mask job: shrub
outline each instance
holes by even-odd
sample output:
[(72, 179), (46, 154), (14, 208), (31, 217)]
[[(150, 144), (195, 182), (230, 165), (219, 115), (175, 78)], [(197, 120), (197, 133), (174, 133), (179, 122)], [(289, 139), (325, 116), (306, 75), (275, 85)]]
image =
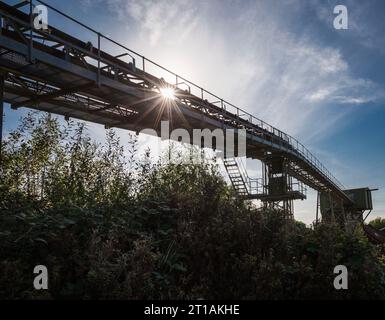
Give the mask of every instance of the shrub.
[[(11, 134), (4, 147), (0, 187), (0, 298), (13, 299), (170, 299), (306, 299), (385, 298), (385, 263), (380, 251), (368, 242), (360, 231), (350, 234), (333, 225), (319, 225), (309, 228), (300, 222), (286, 220), (279, 211), (258, 209), (251, 203), (239, 200), (225, 182), (217, 166), (211, 160), (200, 164), (183, 163), (183, 153), (179, 164), (151, 163), (149, 150), (141, 158), (137, 153), (137, 142), (133, 136), (124, 149), (114, 131), (108, 131), (105, 145), (97, 144), (90, 139), (83, 124), (71, 122), (64, 126), (51, 116), (40, 117), (32, 113), (22, 120), (20, 127)], [(336, 291), (333, 287), (333, 268), (338, 264), (347, 265), (349, 272), (349, 291)], [(46, 265), (49, 271), (49, 291), (33, 290), (33, 267), (39, 264)]]

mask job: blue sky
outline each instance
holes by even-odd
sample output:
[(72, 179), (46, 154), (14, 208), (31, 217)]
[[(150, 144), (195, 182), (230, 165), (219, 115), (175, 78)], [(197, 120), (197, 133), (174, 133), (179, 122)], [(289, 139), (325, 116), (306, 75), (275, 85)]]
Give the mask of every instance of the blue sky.
[[(79, 19), (95, 29), (115, 39), (136, 51), (198, 84), (299, 139), (306, 145), (346, 187), (378, 187), (382, 189), (374, 194), (375, 209), (371, 216), (385, 216), (385, 45), (385, 21), (382, 16), (385, 11), (385, 0), (349, 1), (305, 0), (268, 0), (264, 1), (228, 0), (193, 1), (187, 0), (91, 0), (71, 1), (47, 0), (48, 3)], [(314, 219), (315, 209), (315, 192), (309, 192), (309, 200), (296, 204), (296, 217), (308, 223)], [(349, 21), (348, 30), (336, 30), (333, 26), (333, 7), (338, 4), (347, 5)], [(15, 127), (18, 118), (23, 111), (12, 111), (6, 107), (5, 131)], [(103, 127), (94, 125), (89, 128), (95, 136), (103, 136)], [(89, 34), (76, 31), (81, 38), (89, 41)], [(59, 23), (55, 16), (49, 16), (49, 23)], [(66, 31), (76, 32), (70, 25), (66, 25)], [(12, 4), (18, 1), (5, 1)]]

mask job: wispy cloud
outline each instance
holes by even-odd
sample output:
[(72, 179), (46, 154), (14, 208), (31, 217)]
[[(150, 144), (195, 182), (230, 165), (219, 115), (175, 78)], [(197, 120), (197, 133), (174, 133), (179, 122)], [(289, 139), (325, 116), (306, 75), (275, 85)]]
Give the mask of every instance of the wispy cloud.
[[(108, 8), (119, 18), (119, 32), (130, 32), (130, 45), (144, 54), (213, 92), (218, 94), (263, 119), (295, 136), (310, 138), (315, 137), (320, 138), (332, 132), (330, 124), (344, 116), (345, 123), (349, 123), (349, 115), (354, 116), (354, 111), (345, 108), (350, 105), (356, 106), (384, 100), (384, 89), (370, 80), (354, 76), (351, 67), (343, 56), (339, 48), (318, 43), (305, 29), (298, 33), (298, 26), (294, 32), (289, 23), (304, 4), (299, 1), (289, 0), (281, 2), (278, 7), (270, 1), (251, 2), (239, 1), (210, 1), (166, 0), (162, 1), (148, 0), (107, 0)], [(328, 28), (332, 28), (332, 4), (315, 0), (311, 2), (320, 19), (328, 20)]]
[[(317, 139), (322, 139), (340, 130), (357, 116), (359, 109), (371, 104), (385, 101), (384, 88), (373, 80), (355, 74), (353, 65), (349, 63), (340, 46), (333, 42), (321, 41), (317, 38), (321, 33), (333, 32), (333, 1), (300, 1), (296, 0), (276, 1), (227, 1), (213, 0), (209, 1), (167, 0), (162, 1), (148, 0), (108, 0), (109, 10), (113, 12), (119, 21), (117, 33), (122, 38), (131, 40), (127, 45), (222, 97), (247, 110), (256, 116), (313, 145)], [(368, 29), (357, 16), (366, 14), (368, 9), (362, 10), (362, 3), (348, 1), (349, 15), (349, 26), (354, 31), (349, 36), (365, 43), (365, 38), (372, 39), (365, 45), (374, 47), (383, 46), (383, 36), (373, 40)], [(301, 19), (301, 9), (309, 6), (322, 31), (317, 30), (311, 21), (309, 32)]]
[[(364, 1), (346, 0), (342, 2), (348, 8), (348, 13), (349, 21), (348, 25), (349, 31), (343, 35), (350, 40), (370, 49), (374, 49), (385, 54), (385, 35), (382, 28), (376, 28), (376, 24), (383, 21), (383, 10), (377, 10), (378, 5), (383, 4), (381, 0)], [(332, 22), (335, 16), (332, 12), (331, 8), (338, 4), (342, 4), (340, 0), (330, 0), (326, 3), (322, 0), (312, 0), (313, 5), (316, 9), (318, 19), (324, 23), (325, 27), (332, 28)]]
[(148, 36), (152, 45), (157, 44), (166, 34), (174, 35), (175, 33), (179, 33), (179, 38), (168, 38), (168, 41), (183, 41), (185, 37), (194, 27), (197, 21), (196, 16), (197, 7), (193, 2), (185, 0), (179, 1), (165, 0), (167, 1), (143, 0), (133, 0), (126, 3), (126, 11), (128, 15), (140, 24), (142, 33), (141, 36)]
[[(96, 3), (106, 5), (108, 9), (116, 16), (118, 24), (126, 26), (138, 25), (139, 29), (138, 37), (144, 37), (152, 46), (157, 45), (160, 41), (173, 42), (178, 42), (183, 41), (185, 36), (194, 28), (197, 21), (197, 12), (198, 8), (197, 4), (192, 1), (184, 0), (165, 0), (161, 1), (157, 0), (132, 0), (128, 1), (124, 0), (95, 0), (91, 2), (90, 0), (82, 0), (83, 6), (90, 7)], [(205, 2), (199, 3), (200, 11), (205, 6)], [(172, 37), (170, 36), (178, 33), (178, 37)]]

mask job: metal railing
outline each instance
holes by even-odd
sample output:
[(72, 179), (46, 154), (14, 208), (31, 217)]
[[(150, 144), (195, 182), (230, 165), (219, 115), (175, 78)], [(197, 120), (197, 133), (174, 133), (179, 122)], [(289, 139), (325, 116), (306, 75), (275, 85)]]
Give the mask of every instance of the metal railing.
[(296, 180), (295, 182), (291, 181), (289, 185), (290, 190), (288, 191), (294, 192), (298, 192), (303, 195), (306, 196), (307, 194), (307, 189), (301, 181)]
[[(246, 167), (241, 158), (234, 158), (238, 166), (240, 173), (247, 188), (249, 195), (269, 195), (268, 189), (268, 185), (263, 183), (263, 178), (250, 178), (247, 171)], [(288, 192), (298, 192), (306, 196), (307, 192), (306, 188), (302, 182), (295, 179), (291, 178), (288, 184)]]
[[(250, 178), (247, 171), (246, 167), (241, 158), (234, 158), (234, 159), (238, 166), (239, 170), (249, 194), (250, 195), (262, 194), (264, 189), (263, 186), (263, 179), (261, 178)], [(247, 159), (244, 160), (247, 161)]]
[[(216, 100), (210, 103), (220, 103), (220, 108), (224, 111), (231, 113), (238, 119), (242, 119), (253, 127), (256, 127), (268, 132), (289, 144), (297, 155), (301, 157), (307, 163), (327, 179), (338, 188), (342, 190), (345, 188), (318, 159), (301, 143), (293, 137), (272, 126), (260, 119), (245, 111), (222, 98), (206, 90), (200, 86), (171, 71), (166, 68), (136, 52), (105, 35), (91, 28), (50, 5), (44, 1), (40, 0), (31, 0), (30, 11), (32, 17), (32, 11), (33, 3), (39, 3), (63, 17), (73, 22), (92, 33), (96, 36), (97, 42), (97, 55), (93, 57), (96, 61), (96, 65), (98, 69), (98, 81), (99, 81), (103, 63), (107, 63), (101, 58), (102, 46), (102, 40), (107, 41), (108, 44), (112, 44), (125, 51), (115, 58), (122, 59), (119, 57), (129, 56), (134, 67), (140, 69), (145, 72), (149, 72), (148, 70), (152, 69), (151, 74), (159, 74), (159, 78), (167, 79), (172, 87), (183, 90), (180, 86), (185, 86), (190, 94), (198, 97), (203, 100)], [(140, 61), (139, 67), (137, 61)]]

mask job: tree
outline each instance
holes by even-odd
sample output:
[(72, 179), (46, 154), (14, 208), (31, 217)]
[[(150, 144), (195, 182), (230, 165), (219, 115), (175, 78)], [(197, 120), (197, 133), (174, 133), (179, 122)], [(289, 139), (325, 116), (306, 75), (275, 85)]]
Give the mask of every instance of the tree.
[(369, 224), (375, 228), (381, 230), (385, 230), (385, 219), (380, 217), (379, 217), (375, 218), (376, 219), (370, 221)]
[[(122, 145), (114, 131), (107, 131), (105, 144), (96, 143), (87, 134), (86, 126), (82, 123), (71, 122), (61, 125), (56, 118), (32, 113), (22, 120), (18, 129), (11, 133), (4, 146), (0, 185), (0, 298), (32, 298), (163, 299), (167, 298), (242, 299), (304, 299), (385, 298), (385, 271), (384, 258), (378, 248), (370, 244), (359, 230), (352, 234), (343, 232), (338, 226), (322, 224), (309, 228), (296, 221), (288, 222), (279, 211), (259, 209), (251, 203), (240, 200), (224, 180), (216, 164), (209, 159), (198, 164), (187, 163), (185, 158), (201, 151), (193, 149), (180, 152), (178, 163), (152, 162), (150, 151), (138, 156), (136, 137), (131, 137), (126, 145)], [(36, 265), (45, 265), (49, 273), (49, 290), (34, 290), (31, 280), (32, 271)], [(335, 265), (345, 265), (349, 272), (349, 290), (336, 291), (333, 287)]]

